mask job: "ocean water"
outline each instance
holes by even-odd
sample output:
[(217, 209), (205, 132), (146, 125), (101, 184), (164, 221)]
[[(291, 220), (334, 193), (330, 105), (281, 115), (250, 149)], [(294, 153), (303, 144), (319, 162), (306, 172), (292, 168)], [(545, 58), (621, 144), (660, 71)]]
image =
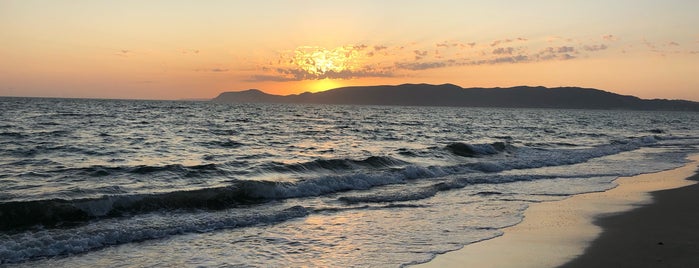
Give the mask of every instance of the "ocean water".
[(199, 102), (12, 98), (0, 99), (0, 264), (23, 267), (47, 266), (68, 267), (118, 266), (355, 267), (398, 267), (427, 261), (438, 254), (501, 235), (502, 228), (519, 223), (528, 204), (564, 199), (571, 195), (612, 189), (616, 177), (664, 170), (684, 165), (687, 154), (699, 152), (699, 114), (676, 112), (425, 107), (340, 106), (271, 104), (223, 104)]

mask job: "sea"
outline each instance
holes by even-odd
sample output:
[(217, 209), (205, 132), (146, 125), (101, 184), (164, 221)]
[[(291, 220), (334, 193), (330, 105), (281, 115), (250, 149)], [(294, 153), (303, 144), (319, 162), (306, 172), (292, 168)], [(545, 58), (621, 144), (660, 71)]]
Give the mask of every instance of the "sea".
[(243, 104), (179, 101), (20, 98), (0, 97), (0, 264), (15, 267), (403, 267), (428, 261), (440, 254), (502, 235), (502, 229), (520, 223), (529, 204), (565, 199), (574, 195), (613, 189), (617, 177), (668, 170), (686, 164), (688, 155), (699, 151), (699, 113), (687, 112), (374, 106), (278, 104)]

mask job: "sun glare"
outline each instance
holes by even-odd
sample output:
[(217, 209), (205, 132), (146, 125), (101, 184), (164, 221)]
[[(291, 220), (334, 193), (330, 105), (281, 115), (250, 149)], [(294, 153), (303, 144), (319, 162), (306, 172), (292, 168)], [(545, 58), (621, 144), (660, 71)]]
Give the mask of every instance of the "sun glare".
[(352, 59), (357, 56), (357, 52), (351, 49), (340, 47), (330, 50), (320, 47), (306, 46), (298, 48), (295, 52), (294, 63), (300, 68), (312, 75), (321, 76), (329, 72), (341, 73), (343, 71), (352, 69), (351, 63)]
[(343, 86), (336, 80), (327, 78), (325, 79), (312, 81), (310, 85), (309, 86), (310, 91), (313, 92), (319, 92)]

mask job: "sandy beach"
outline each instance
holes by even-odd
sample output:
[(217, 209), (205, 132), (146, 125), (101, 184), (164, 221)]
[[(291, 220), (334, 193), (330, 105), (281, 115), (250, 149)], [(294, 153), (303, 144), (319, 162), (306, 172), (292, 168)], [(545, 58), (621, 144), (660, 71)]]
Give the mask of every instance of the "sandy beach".
[(699, 186), (694, 180), (699, 178), (696, 173), (699, 156), (693, 155), (691, 163), (676, 169), (631, 177), (623, 177), (616, 180), (619, 186), (609, 191), (578, 195), (561, 201), (532, 204), (525, 212), (525, 218), (522, 223), (505, 229), (503, 236), (467, 246), (460, 250), (440, 255), (431, 261), (414, 267), (688, 267), (699, 262), (699, 231), (699, 219), (696, 204), (699, 198)]

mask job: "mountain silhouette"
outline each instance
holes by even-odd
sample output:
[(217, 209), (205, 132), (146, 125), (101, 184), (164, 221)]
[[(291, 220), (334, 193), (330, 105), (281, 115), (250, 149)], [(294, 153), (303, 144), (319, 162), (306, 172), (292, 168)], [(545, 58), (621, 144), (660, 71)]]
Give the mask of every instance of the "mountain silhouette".
[(316, 93), (306, 93), (284, 96), (268, 94), (256, 89), (232, 92), (223, 92), (211, 101), (218, 102), (249, 103), (291, 103), (324, 104), (377, 105), (424, 106), (486, 107), (521, 108), (556, 108), (579, 109), (613, 109), (636, 110), (666, 110), (699, 111), (699, 103), (685, 100), (643, 99), (633, 96), (622, 95), (591, 88), (567, 87), (559, 87), (553, 88), (521, 86), (506, 88), (464, 88), (451, 84), (434, 85), (428, 84), (404, 84), (400, 85), (364, 86), (343, 87)]

